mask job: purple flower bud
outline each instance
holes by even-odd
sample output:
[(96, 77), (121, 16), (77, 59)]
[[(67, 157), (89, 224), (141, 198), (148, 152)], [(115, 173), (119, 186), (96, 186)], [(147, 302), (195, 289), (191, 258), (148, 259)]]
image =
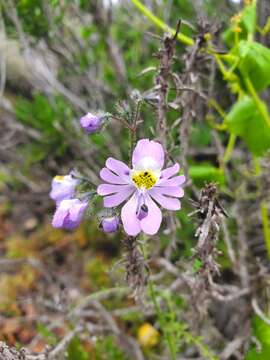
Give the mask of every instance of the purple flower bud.
[(52, 223), (53, 227), (58, 228), (73, 229), (77, 227), (80, 223), (82, 220), (85, 211), (88, 205), (88, 201), (82, 201), (78, 199), (65, 199), (67, 200), (62, 200), (58, 205), (54, 215), (53, 218)]
[(113, 217), (108, 217), (104, 218), (101, 222), (101, 224), (103, 231), (109, 233), (116, 232), (118, 230), (119, 224), (119, 218), (116, 216), (111, 216)]
[(80, 119), (80, 123), (82, 128), (87, 132), (85, 133), (91, 134), (96, 132), (100, 130), (103, 123), (104, 118), (103, 116), (99, 116), (89, 113), (88, 113)]
[(73, 197), (75, 193), (75, 189), (79, 181), (79, 180), (72, 177), (72, 175), (67, 175), (65, 176), (55, 176), (53, 180), (52, 181), (52, 186), (50, 194), (50, 197), (57, 203), (65, 199), (69, 199)]

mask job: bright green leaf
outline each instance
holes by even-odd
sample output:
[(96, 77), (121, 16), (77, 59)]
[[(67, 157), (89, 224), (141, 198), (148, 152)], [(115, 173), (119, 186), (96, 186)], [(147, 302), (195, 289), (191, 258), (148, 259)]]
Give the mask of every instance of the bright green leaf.
[(256, 29), (256, 4), (250, 4), (243, 9), (242, 14), (242, 22), (248, 33), (254, 33)]
[(270, 129), (265, 122), (258, 110), (253, 100), (250, 97), (246, 96), (240, 100), (236, 102), (226, 118), (226, 122), (228, 129), (231, 133), (240, 136), (244, 140), (251, 152), (255, 155), (261, 155), (270, 148)]
[(204, 184), (206, 182), (216, 182), (220, 184), (220, 185), (224, 185), (225, 183), (225, 178), (223, 170), (207, 164), (203, 164), (205, 165), (195, 165), (191, 166), (189, 170), (189, 174), (192, 179), (196, 185), (200, 186)]
[(245, 358), (245, 360), (269, 360), (270, 358), (270, 326), (263, 321), (263, 320), (256, 316), (253, 321), (252, 324), (253, 332), (255, 336), (260, 343), (261, 347), (260, 351), (257, 351), (260, 349), (256, 349), (255, 345), (249, 350)]
[(270, 50), (261, 44), (256, 42), (252, 42), (243, 40), (239, 42), (239, 44), (236, 50), (240, 60), (238, 67), (243, 76), (244, 77), (248, 77), (251, 81), (255, 89), (258, 91), (264, 90), (270, 83)]

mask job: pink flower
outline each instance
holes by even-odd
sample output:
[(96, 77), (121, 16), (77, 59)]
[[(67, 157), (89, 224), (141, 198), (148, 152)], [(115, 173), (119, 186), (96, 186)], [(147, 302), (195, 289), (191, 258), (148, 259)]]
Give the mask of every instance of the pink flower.
[(122, 162), (113, 158), (108, 158), (106, 162), (106, 167), (101, 170), (100, 176), (106, 183), (99, 185), (97, 190), (98, 194), (104, 196), (104, 206), (109, 208), (118, 206), (128, 199), (121, 211), (121, 217), (125, 232), (131, 236), (135, 236), (142, 231), (147, 234), (152, 235), (156, 234), (160, 227), (162, 219), (161, 211), (156, 202), (165, 209), (172, 210), (179, 210), (181, 206), (179, 199), (184, 196), (184, 191), (181, 186), (185, 181), (185, 175), (177, 176), (180, 167), (178, 163), (168, 168), (162, 170), (164, 163), (164, 151), (162, 145), (157, 142), (146, 139), (141, 139), (137, 144), (134, 150), (132, 158), (132, 169)]

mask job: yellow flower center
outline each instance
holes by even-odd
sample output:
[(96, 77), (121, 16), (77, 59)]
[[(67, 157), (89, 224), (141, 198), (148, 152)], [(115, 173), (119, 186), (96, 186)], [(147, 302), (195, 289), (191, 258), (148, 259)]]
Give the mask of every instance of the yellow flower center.
[(54, 180), (59, 181), (63, 181), (65, 177), (66, 176), (62, 176), (58, 175), (54, 177)]
[(132, 178), (133, 181), (138, 188), (142, 188), (149, 189), (153, 187), (157, 181), (157, 179), (153, 172), (149, 170), (144, 170), (146, 171), (137, 171), (133, 173)]

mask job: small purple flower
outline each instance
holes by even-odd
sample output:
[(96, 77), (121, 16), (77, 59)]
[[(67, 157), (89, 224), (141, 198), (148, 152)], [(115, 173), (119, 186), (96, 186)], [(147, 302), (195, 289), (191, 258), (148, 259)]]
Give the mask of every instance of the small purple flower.
[(101, 170), (100, 176), (106, 183), (99, 185), (97, 191), (99, 195), (104, 196), (104, 207), (110, 208), (118, 206), (128, 199), (121, 211), (121, 217), (125, 232), (131, 236), (136, 236), (142, 231), (147, 234), (152, 235), (156, 234), (160, 227), (162, 219), (162, 214), (158, 204), (165, 209), (172, 210), (179, 210), (181, 207), (181, 202), (177, 199), (183, 197), (184, 193), (182, 186), (185, 181), (185, 175), (178, 175), (180, 167), (177, 163), (170, 167), (162, 170), (164, 163), (164, 151), (162, 145), (157, 142), (146, 139), (141, 139), (137, 144), (134, 150), (132, 158), (132, 169), (122, 162), (113, 158), (108, 158), (106, 162), (106, 167)]
[(65, 199), (67, 200), (62, 200), (58, 205), (54, 215), (53, 218), (52, 223), (53, 227), (58, 228), (73, 229), (77, 227), (80, 223), (82, 220), (85, 211), (88, 205), (88, 201), (82, 201), (78, 199)]
[(101, 223), (102, 228), (104, 232), (109, 233), (116, 232), (118, 230), (119, 226), (119, 218), (116, 216), (110, 216), (112, 217), (107, 217), (102, 220)]
[(50, 194), (50, 197), (57, 203), (65, 199), (69, 199), (73, 197), (75, 193), (75, 189), (79, 181), (80, 180), (76, 179), (71, 175), (68, 175), (64, 176), (55, 176), (52, 181), (52, 186)]
[(85, 133), (91, 134), (97, 132), (101, 129), (101, 127), (103, 124), (104, 116), (100, 116), (89, 113), (88, 113), (80, 119), (80, 123), (82, 128), (87, 132)]

